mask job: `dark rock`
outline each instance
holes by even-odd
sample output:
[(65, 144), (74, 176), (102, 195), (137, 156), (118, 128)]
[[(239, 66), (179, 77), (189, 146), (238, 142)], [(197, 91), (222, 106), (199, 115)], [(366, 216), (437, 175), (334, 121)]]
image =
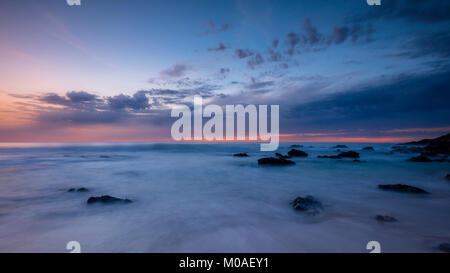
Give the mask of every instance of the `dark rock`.
[(423, 147), (415, 147), (399, 146), (397, 145), (392, 147), (392, 152), (398, 152), (407, 154), (410, 153), (421, 153), (425, 151)]
[(367, 147), (362, 148), (362, 150), (372, 151), (375, 149), (371, 146), (367, 146)]
[(389, 184), (381, 185), (382, 184), (378, 185), (378, 188), (385, 190), (387, 190), (405, 193), (413, 193), (424, 194), (428, 194), (428, 192), (420, 188), (408, 185), (402, 184)]
[(281, 158), (269, 157), (267, 158), (262, 158), (258, 160), (258, 164), (261, 165), (272, 165), (277, 166), (292, 165), (296, 163), (293, 161)]
[(302, 148), (303, 146), (304, 145), (292, 144), (294, 145), (290, 145), (289, 148)]
[(431, 143), (432, 139), (424, 139), (419, 141), (415, 141), (404, 143), (398, 144), (401, 145), (412, 145), (423, 146), (428, 144)]
[(107, 195), (103, 195), (105, 196), (95, 197), (91, 197), (87, 200), (87, 204), (100, 203), (106, 204), (121, 203), (131, 203), (132, 201), (128, 199), (123, 199), (114, 197)]
[(441, 154), (450, 155), (450, 133), (443, 136), (433, 139), (430, 143), (425, 146), (425, 150), (427, 155), (434, 155)]
[(419, 156), (410, 158), (408, 161), (417, 162), (431, 162), (433, 161), (429, 158), (423, 155), (421, 155)]
[(310, 196), (302, 197), (298, 197), (293, 201), (291, 203), (292, 207), (296, 210), (310, 212), (315, 213), (319, 212), (320, 209), (322, 209), (322, 203), (316, 199), (312, 196), (308, 195)]
[(246, 153), (237, 153), (232, 156), (239, 157), (246, 157), (250, 156)]
[(359, 153), (352, 151), (348, 151), (346, 152), (340, 152), (342, 153), (338, 154), (338, 157), (356, 158), (359, 158)]
[(290, 156), (279, 154), (281, 153), (275, 153), (276, 156), (280, 158), (285, 159), (290, 158)]
[(439, 245), (438, 248), (438, 249), (442, 251), (449, 252), (450, 254), (450, 243), (443, 243)]
[(288, 154), (289, 156), (294, 157), (306, 157), (309, 155), (305, 152), (300, 150), (292, 149), (288, 152)]
[(98, 157), (103, 158), (112, 158), (109, 156), (105, 155), (101, 155)]
[(450, 180), (450, 174), (447, 174), (446, 177), (447, 180)]
[(71, 188), (66, 192), (76, 192), (74, 191), (79, 192), (87, 192), (88, 190), (87, 188), (83, 187), (77, 189), (75, 188)]
[(333, 146), (332, 148), (349, 148), (345, 145), (335, 145), (337, 146)]
[(332, 156), (324, 155), (319, 155), (318, 158), (324, 158), (335, 159), (339, 159), (341, 158), (337, 155), (330, 155)]
[(397, 219), (391, 216), (384, 215), (384, 216), (382, 215), (378, 215), (374, 218), (380, 222), (396, 222), (397, 220)]

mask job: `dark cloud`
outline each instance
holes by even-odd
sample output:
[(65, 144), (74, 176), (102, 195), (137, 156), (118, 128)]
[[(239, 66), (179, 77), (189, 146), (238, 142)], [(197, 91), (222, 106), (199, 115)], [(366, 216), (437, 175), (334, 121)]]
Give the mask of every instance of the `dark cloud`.
[(205, 36), (218, 33), (221, 32), (226, 31), (232, 28), (232, 25), (227, 23), (223, 24), (219, 27), (216, 27), (215, 23), (212, 21), (208, 21), (207, 23), (208, 29), (202, 33)]
[(378, 6), (371, 6), (370, 11), (362, 16), (356, 16), (349, 19), (352, 21), (356, 21), (358, 22), (373, 19), (399, 19), (411, 22), (437, 23), (442, 22), (446, 22), (450, 20), (450, 1), (446, 0), (435, 0), (431, 1), (415, 0), (397, 0), (393, 1), (382, 1), (382, 5)]
[(288, 55), (292, 55), (295, 53), (295, 49), (300, 40), (297, 34), (293, 32), (291, 32), (286, 35), (286, 39), (287, 53)]
[(219, 73), (222, 74), (226, 74), (230, 72), (230, 69), (228, 68), (220, 68)]
[(229, 47), (225, 46), (221, 41), (218, 46), (215, 48), (208, 48), (208, 51), (224, 51)]
[(397, 55), (410, 58), (417, 58), (425, 56), (432, 56), (440, 58), (450, 58), (450, 32), (446, 31), (431, 33), (422, 34), (418, 35), (409, 41), (402, 47), (404, 51)]
[(112, 97), (108, 97), (107, 99), (109, 107), (114, 110), (130, 109), (138, 111), (139, 110), (144, 110), (148, 108), (150, 106), (146, 91), (138, 91), (132, 96), (130, 96), (122, 94)]
[(164, 77), (168, 77), (177, 78), (185, 75), (187, 71), (188, 71), (192, 68), (191, 67), (185, 64), (176, 64), (171, 67), (167, 69), (160, 71), (160, 73), (159, 74)]
[(252, 83), (247, 85), (246, 86), (247, 89), (260, 89), (272, 86), (276, 83), (273, 81), (265, 81), (257, 82), (253, 77), (252, 79)]
[(87, 102), (96, 100), (97, 96), (93, 94), (88, 93), (84, 91), (75, 92), (77, 91), (71, 91), (73, 92), (69, 92), (65, 95), (73, 102), (76, 103)]
[(424, 76), (411, 75), (407, 76), (402, 76), (392, 80), (387, 84), (339, 93), (324, 97), (313, 102), (299, 105), (292, 108), (284, 117), (292, 122), (291, 126), (310, 128), (349, 129), (361, 129), (396, 128), (430, 126), (446, 126), (450, 124), (450, 94), (448, 90), (450, 79), (450, 73), (437, 74)]
[(333, 32), (333, 42), (337, 44), (339, 44), (343, 42), (347, 39), (349, 33), (349, 29), (346, 27), (334, 27)]
[(256, 66), (260, 65), (264, 63), (264, 60), (261, 54), (257, 53), (249, 59), (247, 63), (249, 67), (253, 69)]
[(317, 31), (316, 27), (313, 26), (310, 19), (308, 18), (307, 17), (304, 21), (304, 30), (305, 32), (303, 36), (303, 42), (306, 44), (311, 45), (315, 45), (319, 43), (322, 39), (322, 35)]
[(235, 52), (236, 57), (240, 59), (246, 58), (250, 56), (254, 55), (254, 52), (253, 52), (248, 49), (236, 49)]
[(96, 95), (83, 91), (70, 91), (72, 92), (67, 92), (65, 96), (61, 96), (55, 93), (51, 93), (41, 96), (37, 97), (37, 100), (49, 104), (65, 106), (73, 108), (91, 108), (96, 106), (99, 101)]

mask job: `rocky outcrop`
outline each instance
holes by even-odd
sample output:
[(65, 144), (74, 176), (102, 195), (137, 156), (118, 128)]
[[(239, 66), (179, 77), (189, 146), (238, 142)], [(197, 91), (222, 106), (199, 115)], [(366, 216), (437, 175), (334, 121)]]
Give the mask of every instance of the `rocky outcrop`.
[(288, 154), (291, 157), (306, 157), (309, 155), (305, 152), (300, 150), (293, 149), (289, 151)]
[(289, 148), (302, 148), (303, 146), (304, 145), (294, 144), (292, 145), (290, 145)]
[(311, 213), (318, 213), (322, 208), (322, 203), (316, 199), (312, 196), (309, 195), (305, 197), (298, 197), (293, 201), (291, 203), (292, 206), (295, 210), (308, 212)]
[(96, 197), (91, 197), (87, 200), (87, 204), (91, 204), (98, 203), (107, 204), (126, 203), (130, 203), (133, 201), (129, 199), (123, 199), (106, 195), (102, 195), (104, 196)]
[(336, 145), (331, 148), (349, 148), (345, 145)]
[(66, 191), (71, 192), (87, 192), (90, 190), (86, 189), (88, 188), (82, 187), (77, 189), (75, 188), (71, 188), (68, 190)]
[(285, 159), (290, 158), (290, 156), (284, 155), (279, 153), (275, 153), (276, 156), (280, 158)]
[(248, 157), (250, 156), (246, 153), (237, 153), (232, 156), (236, 157)]
[(381, 222), (396, 222), (397, 220), (397, 219), (391, 216), (385, 215), (378, 215), (374, 218), (378, 221)]
[(350, 158), (360, 158), (359, 153), (352, 151), (348, 151), (346, 152), (342, 152), (337, 155), (330, 155), (332, 156), (324, 155), (319, 155), (318, 158), (328, 158), (333, 159)]
[(413, 157), (406, 161), (417, 162), (431, 162), (433, 161), (429, 158), (423, 155), (419, 155), (421, 156)]
[(374, 148), (371, 146), (366, 146), (368, 147), (363, 147), (362, 150), (369, 151), (374, 151)]
[(446, 179), (450, 181), (450, 174), (447, 174), (446, 177)]
[(294, 165), (295, 163), (296, 162), (289, 160), (281, 158), (269, 157), (267, 158), (262, 158), (258, 160), (258, 164), (261, 165), (268, 165), (277, 166)]
[(381, 185), (381, 184), (377, 187), (384, 190), (393, 191), (405, 193), (427, 194), (428, 194), (428, 192), (420, 188), (408, 185), (402, 184), (389, 184)]
[(398, 149), (396, 150), (413, 152), (422, 153), (427, 156), (433, 156), (441, 154), (444, 155), (450, 155), (450, 133), (443, 136), (433, 139), (425, 139), (418, 141), (411, 142), (399, 144), (401, 145), (420, 146), (425, 146), (423, 147), (406, 147), (399, 149), (400, 146), (393, 146)]

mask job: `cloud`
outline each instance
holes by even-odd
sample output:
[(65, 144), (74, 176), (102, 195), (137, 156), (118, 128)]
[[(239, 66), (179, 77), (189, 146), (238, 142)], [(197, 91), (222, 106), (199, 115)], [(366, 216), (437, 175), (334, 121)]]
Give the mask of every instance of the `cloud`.
[(252, 50), (246, 49), (236, 49), (235, 52), (236, 57), (240, 59), (246, 58), (250, 56), (254, 55), (254, 52), (250, 51)]
[(317, 30), (311, 23), (311, 20), (308, 18), (307, 17), (304, 21), (304, 26), (305, 34), (303, 35), (303, 39), (304, 43), (311, 45), (313, 45), (317, 44), (322, 40), (322, 36)]
[(432, 56), (442, 58), (450, 58), (450, 33), (447, 31), (441, 31), (443, 32), (438, 32), (422, 34), (416, 36), (406, 43), (402, 48), (405, 50), (397, 55), (414, 59), (425, 56)]
[(130, 96), (122, 94), (112, 97), (108, 97), (107, 100), (110, 108), (114, 110), (119, 110), (126, 109), (128, 108), (136, 111), (140, 110), (144, 110), (148, 108), (150, 106), (146, 91), (138, 91), (132, 96)]
[(205, 36), (218, 33), (229, 30), (232, 28), (232, 25), (227, 23), (223, 24), (219, 27), (216, 27), (215, 23), (212, 21), (208, 21), (207, 23), (208, 29), (201, 34)]
[(221, 41), (218, 46), (215, 48), (208, 48), (208, 51), (224, 51), (229, 47), (225, 46)]
[(187, 71), (188, 71), (192, 68), (191, 67), (185, 64), (176, 64), (171, 67), (167, 69), (160, 71), (160, 76), (165, 77), (173, 78), (177, 78), (185, 75)]
[(272, 86), (276, 83), (273, 81), (266, 81), (256, 82), (256, 81), (253, 77), (252, 79), (252, 83), (247, 85), (246, 86), (247, 89), (260, 89)]
[(254, 68), (259, 65), (263, 64), (264, 62), (264, 60), (261, 54), (257, 53), (249, 59), (247, 63), (249, 67), (253, 69)]

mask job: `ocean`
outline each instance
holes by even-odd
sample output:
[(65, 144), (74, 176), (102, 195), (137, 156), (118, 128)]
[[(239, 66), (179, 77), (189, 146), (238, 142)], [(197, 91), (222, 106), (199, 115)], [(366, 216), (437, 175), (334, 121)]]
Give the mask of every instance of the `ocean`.
[[(90, 144), (0, 144), (0, 252), (68, 252), (65, 245), (70, 241), (80, 242), (82, 252), (370, 252), (366, 248), (368, 241), (379, 241), (382, 252), (438, 252), (437, 245), (450, 241), (450, 182), (444, 178), (450, 171), (448, 162), (419, 163), (405, 161), (415, 154), (390, 153), (393, 144), (345, 143), (349, 149), (360, 153), (360, 163), (349, 159), (323, 159), (316, 156), (337, 154), (336, 143), (304, 143), (301, 149), (310, 155), (305, 158), (292, 158), (297, 164), (288, 166), (259, 166), (257, 160), (262, 157), (273, 156), (274, 152), (260, 152), (258, 143), (167, 143), (109, 144), (94, 143)], [(312, 214), (294, 210), (291, 203), (298, 196), (312, 195), (323, 204), (320, 213)], [(406, 184), (422, 188), (431, 194), (410, 194), (379, 190), (377, 184)], [(89, 197), (104, 195), (133, 200), (129, 204), (86, 204)], [(396, 222), (380, 222), (375, 219), (376, 215), (387, 215), (397, 218)], [(292, 143), (281, 143), (277, 152), (287, 154)], [(69, 188), (88, 188), (87, 192), (68, 192)], [(234, 153), (248, 152), (249, 157), (233, 157)], [(366, 146), (372, 146), (374, 151), (361, 150)]]

